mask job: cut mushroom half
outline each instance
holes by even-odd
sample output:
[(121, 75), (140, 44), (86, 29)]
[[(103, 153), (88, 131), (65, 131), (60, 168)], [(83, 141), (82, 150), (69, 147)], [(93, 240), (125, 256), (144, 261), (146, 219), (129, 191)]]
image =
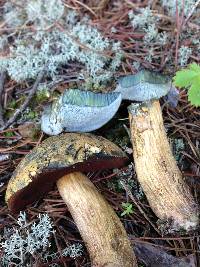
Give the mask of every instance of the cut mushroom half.
[(120, 77), (118, 81), (118, 84), (114, 92), (120, 92), (122, 95), (122, 99), (128, 100), (141, 101), (147, 101), (153, 99), (158, 99), (163, 96), (164, 96), (170, 91), (171, 85), (171, 80), (166, 76), (147, 70), (142, 70), (137, 73), (138, 74), (121, 77)]
[(121, 94), (116, 92), (110, 93), (95, 93), (88, 91), (83, 91), (76, 89), (68, 89), (53, 104), (45, 109), (42, 115), (41, 122), (41, 128), (46, 134), (51, 135), (56, 135), (64, 131), (69, 132), (89, 132), (97, 129), (101, 127), (105, 124), (114, 116), (118, 109), (121, 103)]
[[(137, 177), (144, 191), (152, 209), (160, 220), (163, 228), (169, 232), (178, 231), (182, 229), (187, 231), (196, 229), (199, 221), (198, 217), (199, 213), (198, 207), (192, 195), (188, 186), (185, 182), (173, 156), (167, 137), (163, 122), (161, 107), (158, 99), (169, 91), (170, 85), (168, 79), (163, 76), (145, 71), (140, 73), (132, 76), (127, 88), (128, 94), (126, 98), (126, 87), (122, 91), (122, 98), (134, 101), (143, 101), (142, 103), (132, 104), (128, 107), (131, 136), (133, 147), (133, 153)], [(142, 73), (145, 75), (142, 77)], [(139, 80), (139, 83), (135, 82)]]
[(16, 213), (23, 209), (34, 201), (39, 199), (46, 193), (51, 190), (54, 184), (57, 183), (57, 187), (73, 218), (87, 247), (90, 257), (93, 266), (128, 267), (137, 266), (136, 260), (125, 230), (122, 224), (112, 208), (98, 191), (92, 183), (83, 172), (89, 172), (101, 169), (115, 168), (123, 166), (127, 161), (127, 157), (117, 146), (106, 139), (89, 134), (68, 133), (60, 136), (54, 136), (47, 139), (34, 149), (21, 161), (9, 182), (6, 193), (6, 200), (11, 211)]

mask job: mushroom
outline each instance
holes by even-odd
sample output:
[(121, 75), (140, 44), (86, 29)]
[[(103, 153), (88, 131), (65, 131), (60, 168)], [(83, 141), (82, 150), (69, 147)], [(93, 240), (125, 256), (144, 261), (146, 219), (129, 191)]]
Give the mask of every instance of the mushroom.
[(53, 184), (56, 183), (59, 191), (73, 218), (87, 247), (90, 257), (93, 266), (105, 266), (122, 267), (137, 266), (136, 260), (125, 230), (122, 224), (112, 208), (98, 191), (92, 183), (83, 172), (89, 172), (101, 169), (115, 168), (123, 166), (127, 161), (127, 157), (122, 150), (114, 144), (102, 137), (98, 137), (91, 134), (69, 133), (48, 138), (38, 146), (36, 147), (21, 161), (9, 182), (6, 193), (6, 200), (11, 211), (16, 213), (25, 208), (25, 206), (33, 202), (52, 189)]
[(104, 93), (95, 93), (88, 91), (83, 91), (76, 89), (67, 89), (59, 98), (59, 99), (45, 109), (42, 115), (41, 122), (41, 129), (49, 135), (57, 135), (63, 131), (70, 132), (89, 132), (95, 130), (99, 128), (105, 124), (114, 116), (118, 109), (121, 103), (121, 94), (116, 92), (103, 94)]
[(147, 101), (153, 99), (158, 99), (161, 97), (166, 95), (170, 90), (171, 86), (171, 82), (169, 78), (163, 75), (161, 75), (157, 73), (146, 70), (142, 70), (137, 73), (138, 74), (121, 77), (120, 76), (117, 87), (114, 92), (118, 92), (122, 94), (122, 99), (138, 101)]
[(134, 159), (137, 176), (152, 209), (159, 219), (163, 229), (169, 227), (168, 232), (177, 231), (181, 229), (188, 231), (196, 228), (199, 222), (198, 218), (199, 212), (198, 208), (188, 186), (185, 182), (173, 156), (167, 137), (163, 122), (161, 108), (158, 99), (169, 91), (170, 87), (170, 81), (164, 76), (147, 71), (140, 71), (138, 74), (125, 77), (120, 80), (117, 91), (122, 93), (122, 99), (136, 100), (144, 102), (132, 104), (128, 107), (129, 115), (130, 127)]

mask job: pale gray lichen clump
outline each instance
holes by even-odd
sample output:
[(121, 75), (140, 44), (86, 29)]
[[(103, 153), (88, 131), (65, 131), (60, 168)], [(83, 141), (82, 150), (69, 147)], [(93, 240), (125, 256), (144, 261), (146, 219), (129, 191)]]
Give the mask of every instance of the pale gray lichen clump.
[[(68, 246), (63, 250), (60, 252), (53, 253), (49, 253), (45, 255), (44, 254), (44, 258), (45, 262), (47, 262), (55, 260), (61, 257), (60, 256), (61, 254), (63, 257), (67, 257), (67, 256), (75, 259), (76, 258), (80, 256), (82, 256), (83, 252), (83, 246), (80, 244), (75, 244)], [(53, 267), (53, 263), (52, 265), (49, 265)], [(59, 266), (61, 265), (56, 265)]]
[(185, 0), (184, 2), (181, 0), (177, 0), (177, 4), (175, 0), (161, 0), (161, 4), (167, 9), (170, 15), (174, 16), (176, 15), (176, 11), (177, 7), (175, 6), (178, 6), (179, 13), (181, 13), (183, 10), (184, 7), (184, 15), (187, 16), (191, 11), (193, 6), (196, 4), (197, 0)]
[[(170, 18), (165, 20), (168, 22), (171, 20), (172, 27), (173, 29), (176, 18), (177, 11), (180, 16), (184, 15), (184, 18), (186, 18), (192, 14), (192, 23), (199, 26), (198, 14), (200, 9), (199, 5), (197, 4), (197, 0), (184, 0), (186, 1), (178, 0), (160, 0), (159, 3), (159, 12), (156, 8), (156, 5), (152, 5), (152, 1), (148, 1), (147, 6), (143, 8), (139, 8), (129, 11), (129, 19), (134, 31), (136, 30), (144, 34), (143, 38), (142, 47), (148, 50), (148, 54), (144, 56), (145, 60), (151, 63), (155, 62), (161, 64), (163, 63), (158, 61), (160, 57), (159, 58), (158, 52), (160, 49), (161, 54), (165, 53), (166, 45), (174, 41), (174, 34), (166, 29), (166, 22), (164, 22), (163, 17)], [(178, 63), (181, 67), (186, 65), (194, 49), (199, 52), (199, 38), (194, 38), (199, 36), (199, 28), (198, 30), (193, 27), (183, 27), (179, 37), (180, 41), (180, 46), (178, 56)], [(169, 50), (168, 55), (165, 60), (167, 64), (171, 64), (173, 56), (173, 50)], [(191, 39), (193, 44), (197, 44), (198, 46), (186, 45), (181, 44), (187, 39)]]
[(186, 66), (189, 59), (192, 54), (192, 49), (186, 46), (181, 46), (179, 50), (179, 63), (181, 67)]
[(28, 264), (32, 254), (39, 253), (41, 250), (44, 251), (50, 246), (49, 238), (53, 232), (53, 226), (51, 221), (48, 215), (46, 214), (41, 215), (40, 213), (38, 216), (39, 222), (34, 222), (31, 224), (27, 222), (26, 215), (25, 213), (21, 213), (17, 221), (18, 227), (14, 229), (10, 229), (4, 236), (5, 241), (0, 244), (3, 250), (3, 256), (0, 261), (2, 265), (0, 265), (5, 267), (13, 265), (14, 266), (26, 266), (24, 265), (27, 261), (27, 266), (31, 266)]
[(99, 93), (95, 93), (87, 91), (74, 90), (70, 89), (65, 91), (52, 105), (47, 107), (44, 111), (41, 120), (41, 127), (44, 132), (50, 135), (57, 135), (63, 131), (72, 132), (89, 132), (97, 129), (101, 127), (106, 123), (114, 116), (118, 109), (121, 103), (121, 93), (109, 93), (105, 94)]
[(49, 247), (51, 247), (51, 241), (50, 239), (54, 232), (53, 228), (53, 224), (48, 214), (38, 214), (38, 221), (31, 223), (27, 221), (27, 217), (25, 212), (21, 212), (17, 220), (17, 227), (9, 229), (5, 228), (3, 238), (2, 236), (0, 246), (3, 252), (0, 261), (0, 265), (3, 267), (13, 266), (24, 267), (32, 267), (35, 260), (33, 256), (37, 254), (37, 259), (43, 260), (45, 264), (48, 263), (59, 258), (60, 254), (65, 257), (68, 256), (72, 258), (78, 257), (82, 255), (83, 248), (81, 244), (73, 244), (67, 247), (59, 253), (57, 252), (54, 253), (49, 251)]
[(155, 16), (153, 12), (150, 8), (151, 7), (145, 7), (147, 8), (142, 8), (140, 9), (138, 14), (134, 14), (133, 11), (130, 11), (129, 14), (129, 18), (134, 29), (140, 29), (144, 31), (145, 32), (144, 39), (144, 44), (149, 45), (152, 43), (155, 43), (162, 46), (166, 44), (168, 40), (168, 36), (166, 32), (159, 32), (158, 29), (157, 25), (159, 21), (159, 18)]
[(105, 82), (112, 77), (115, 71), (121, 63), (122, 53), (119, 42), (115, 42), (106, 38), (94, 27), (90, 25), (90, 20), (86, 17), (81, 19), (75, 12), (67, 8), (61, 0), (57, 1), (53, 0), (48, 1), (46, 0), (38, 1), (40, 0), (29, 1), (25, 0), (21, 1), (7, 2), (4, 6), (2, 18), (8, 28), (14, 28), (12, 36), (9, 40), (9, 47), (7, 47), (7, 55), (0, 55), (0, 71), (6, 70), (12, 79), (18, 82), (24, 81), (30, 79), (35, 79), (41, 70), (46, 67), (47, 76), (55, 80), (59, 72), (60, 67), (65, 66), (71, 62), (80, 62), (81, 72), (77, 74), (77, 78), (86, 80), (90, 79), (94, 83), (98, 83)]
[(154, 14), (153, 10), (151, 10), (150, 6), (148, 6), (144, 8), (138, 8), (136, 12), (132, 10), (130, 11), (129, 12), (129, 16), (130, 22), (134, 30), (140, 31), (144, 34), (142, 46), (148, 49), (148, 53), (145, 57), (145, 61), (151, 62), (157, 59), (157, 57), (155, 53), (155, 44), (157, 48), (163, 49), (168, 42), (169, 42), (170, 38), (169, 34), (165, 31), (160, 31), (158, 26), (160, 21), (160, 19)]

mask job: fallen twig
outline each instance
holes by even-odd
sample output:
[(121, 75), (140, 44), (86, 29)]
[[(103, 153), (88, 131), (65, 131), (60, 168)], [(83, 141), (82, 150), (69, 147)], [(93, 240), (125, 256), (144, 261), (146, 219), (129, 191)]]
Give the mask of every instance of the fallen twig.
[(2, 96), (4, 88), (4, 84), (6, 76), (6, 74), (7, 73), (3, 72), (1, 73), (0, 74), (0, 126), (3, 126), (4, 125), (3, 114), (2, 100)]
[(148, 217), (144, 211), (140, 206), (135, 198), (127, 186), (124, 180), (121, 180), (120, 182), (122, 186), (130, 198), (133, 202), (134, 204), (138, 209), (144, 217), (150, 224), (157, 233), (160, 234), (160, 232), (154, 223), (152, 223), (152, 222), (149, 217)]
[(184, 22), (183, 27), (185, 27), (189, 19), (190, 19), (198, 5), (200, 4), (200, 0), (198, 0), (193, 6), (191, 9), (191, 10), (188, 15)]
[(0, 130), (4, 130), (5, 129), (15, 122), (15, 121), (20, 113), (22, 113), (28, 105), (30, 101), (34, 95), (38, 87), (38, 86), (42, 79), (44, 75), (45, 70), (43, 69), (38, 75), (38, 76), (31, 90), (30, 91), (28, 96), (20, 108), (16, 110), (14, 114), (6, 123)]
[(182, 4), (183, 2), (181, 17), (179, 14), (178, 1), (176, 0), (176, 28), (177, 26), (176, 32), (177, 30), (176, 37), (176, 41), (175, 58), (175, 65), (177, 68), (178, 64), (178, 59), (179, 45), (180, 37), (183, 24), (184, 18), (184, 0), (183, 0)]

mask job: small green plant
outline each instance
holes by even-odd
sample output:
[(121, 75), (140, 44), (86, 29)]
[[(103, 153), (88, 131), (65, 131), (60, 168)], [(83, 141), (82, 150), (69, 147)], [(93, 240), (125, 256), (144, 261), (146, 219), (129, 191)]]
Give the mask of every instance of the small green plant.
[(10, 131), (9, 132), (5, 132), (2, 134), (6, 137), (10, 137), (15, 136), (15, 133), (14, 133)]
[(17, 101), (13, 99), (13, 100), (10, 101), (7, 106), (9, 109), (16, 109), (17, 107)]
[(192, 105), (196, 106), (196, 107), (200, 106), (200, 67), (198, 64), (194, 63), (192, 63), (185, 69), (181, 70), (177, 72), (173, 79), (174, 83), (174, 85), (180, 88), (187, 88), (188, 90), (188, 98)]
[(48, 89), (48, 88), (43, 87), (39, 87), (37, 92), (36, 93), (36, 100), (38, 104), (39, 104), (46, 101), (50, 98), (50, 93)]
[(26, 113), (28, 114), (25, 114), (25, 118), (28, 120), (34, 119), (37, 115), (37, 112), (31, 110)]
[(130, 203), (128, 202), (124, 203), (123, 201), (122, 206), (122, 208), (125, 210), (121, 213), (121, 217), (122, 216), (133, 214), (134, 210), (133, 212), (133, 205)]

